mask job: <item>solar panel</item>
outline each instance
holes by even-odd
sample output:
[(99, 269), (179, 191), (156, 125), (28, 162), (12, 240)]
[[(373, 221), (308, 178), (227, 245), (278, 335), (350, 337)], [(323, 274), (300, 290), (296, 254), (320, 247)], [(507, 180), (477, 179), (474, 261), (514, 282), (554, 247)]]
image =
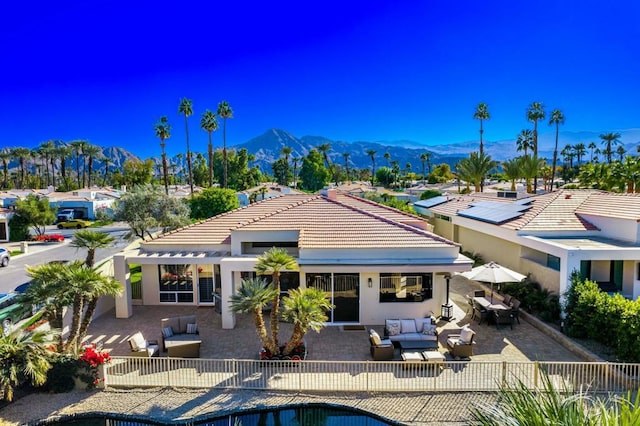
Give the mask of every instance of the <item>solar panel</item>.
[(515, 211), (523, 211), (527, 210), (532, 207), (528, 205), (522, 205), (524, 204), (514, 202), (510, 203), (506, 203), (489, 201), (482, 201), (469, 204), (473, 207), (488, 208), (504, 211), (504, 210)]
[(460, 211), (457, 214), (464, 217), (475, 219), (495, 224), (499, 224), (512, 219), (522, 216), (524, 213), (521, 211), (516, 211), (509, 209), (500, 209), (485, 207), (479, 207), (476, 206)]
[(438, 196), (432, 198), (415, 202), (414, 205), (424, 208), (429, 208), (443, 203), (447, 201), (448, 201), (448, 197), (446, 196)]
[(523, 198), (517, 200), (513, 202), (517, 204), (527, 205), (532, 203), (533, 201), (533, 199), (529, 198)]

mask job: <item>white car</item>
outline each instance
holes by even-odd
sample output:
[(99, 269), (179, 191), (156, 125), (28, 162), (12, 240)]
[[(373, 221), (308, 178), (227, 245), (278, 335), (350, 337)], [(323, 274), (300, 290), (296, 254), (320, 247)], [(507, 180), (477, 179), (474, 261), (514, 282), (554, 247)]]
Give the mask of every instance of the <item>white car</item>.
[(10, 253), (6, 248), (2, 247), (0, 247), (0, 266), (4, 267), (8, 266), (10, 259)]

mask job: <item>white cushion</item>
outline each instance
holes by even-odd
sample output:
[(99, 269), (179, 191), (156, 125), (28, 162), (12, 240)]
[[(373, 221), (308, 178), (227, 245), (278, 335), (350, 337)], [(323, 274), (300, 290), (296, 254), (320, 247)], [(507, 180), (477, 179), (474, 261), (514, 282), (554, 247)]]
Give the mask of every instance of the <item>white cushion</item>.
[(468, 344), (470, 343), (472, 338), (475, 333), (470, 329), (464, 326), (460, 333), (460, 337), (459, 339), (460, 343), (464, 344)]
[(162, 333), (165, 338), (168, 338), (173, 336), (173, 331), (172, 327), (165, 327), (162, 329)]
[(130, 339), (130, 343), (133, 351), (139, 351), (144, 349), (148, 346), (141, 332), (136, 332)]
[(186, 333), (189, 334), (196, 334), (197, 332), (197, 324), (195, 323), (189, 323), (188, 325), (187, 323)]
[(416, 333), (417, 331), (415, 321), (414, 319), (403, 319), (399, 322), (401, 322), (401, 332), (404, 333)]
[(386, 320), (386, 328), (389, 336), (399, 335), (401, 332), (401, 325), (400, 320)]
[(389, 346), (393, 345), (392, 341), (389, 339), (385, 339), (381, 340), (381, 345), (384, 346)]
[(375, 330), (371, 329), (370, 331), (370, 335), (372, 340), (372, 342), (375, 346), (379, 346), (382, 345), (382, 341), (379, 335)]

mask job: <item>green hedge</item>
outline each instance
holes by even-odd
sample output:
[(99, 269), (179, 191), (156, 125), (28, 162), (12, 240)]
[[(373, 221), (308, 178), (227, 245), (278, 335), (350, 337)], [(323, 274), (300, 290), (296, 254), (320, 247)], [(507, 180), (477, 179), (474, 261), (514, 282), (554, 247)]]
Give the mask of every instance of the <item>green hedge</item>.
[(565, 307), (566, 316), (565, 321), (565, 331), (568, 336), (592, 339), (613, 348), (617, 357), (623, 362), (640, 362), (640, 347), (637, 343), (640, 339), (640, 302), (629, 300), (618, 294), (611, 296), (601, 290), (595, 282), (585, 279), (575, 271), (571, 278), (571, 285), (566, 294)]

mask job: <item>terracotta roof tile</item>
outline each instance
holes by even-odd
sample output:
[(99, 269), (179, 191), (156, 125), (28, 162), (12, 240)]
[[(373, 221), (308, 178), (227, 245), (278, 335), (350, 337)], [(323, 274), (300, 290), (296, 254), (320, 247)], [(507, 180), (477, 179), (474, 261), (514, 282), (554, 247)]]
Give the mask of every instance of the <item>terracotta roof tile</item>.
[(618, 194), (602, 192), (598, 192), (592, 194), (589, 198), (576, 209), (576, 213), (581, 214), (608, 217), (640, 221), (640, 194)]

